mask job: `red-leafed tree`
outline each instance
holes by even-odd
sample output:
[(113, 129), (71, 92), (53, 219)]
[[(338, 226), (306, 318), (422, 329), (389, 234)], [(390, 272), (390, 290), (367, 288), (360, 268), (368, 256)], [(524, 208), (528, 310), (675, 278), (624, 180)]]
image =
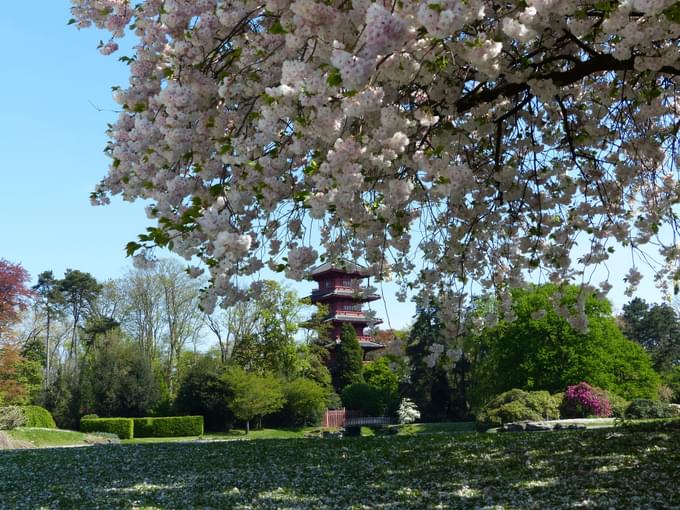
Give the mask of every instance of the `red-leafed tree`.
[(22, 403), (28, 394), (28, 390), (21, 376), (21, 366), (25, 361), (21, 355), (20, 350), (17, 344), (12, 342), (5, 342), (0, 345), (0, 405), (4, 404), (13, 404)]
[(0, 340), (8, 327), (19, 319), (20, 312), (27, 307), (33, 292), (28, 285), (30, 278), (28, 272), (19, 264), (12, 263), (4, 259), (0, 259)]

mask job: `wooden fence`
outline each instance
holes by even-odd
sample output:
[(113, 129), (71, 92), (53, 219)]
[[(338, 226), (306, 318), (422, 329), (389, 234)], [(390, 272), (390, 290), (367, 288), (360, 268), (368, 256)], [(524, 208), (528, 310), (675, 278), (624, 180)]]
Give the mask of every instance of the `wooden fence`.
[(345, 426), (346, 420), (359, 418), (364, 415), (359, 411), (348, 410), (344, 408), (339, 410), (327, 410), (324, 415), (322, 422), (322, 426), (325, 428), (341, 428)]

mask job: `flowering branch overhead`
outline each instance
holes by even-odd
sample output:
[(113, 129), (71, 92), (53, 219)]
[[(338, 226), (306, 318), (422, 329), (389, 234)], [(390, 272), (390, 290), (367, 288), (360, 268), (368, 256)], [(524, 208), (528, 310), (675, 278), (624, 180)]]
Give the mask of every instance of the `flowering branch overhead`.
[[(208, 310), (219, 299), (238, 297), (232, 277), (251, 274), (265, 266), (302, 279), (323, 248), (325, 257), (347, 256), (365, 261), (376, 276), (392, 274), (421, 291), (421, 297), (446, 289), (441, 308), (454, 314), (469, 281), (501, 293), (521, 283), (527, 270), (541, 271), (549, 281), (583, 280), (588, 266), (605, 262), (619, 244), (635, 253), (646, 244), (655, 245), (666, 260), (657, 267), (660, 284), (668, 286), (676, 277), (677, 246), (658, 235), (665, 226), (675, 233), (680, 189), (677, 182), (678, 80), (680, 69), (680, 4), (670, 0), (511, 0), (501, 3), (479, 0), (404, 1), (400, 2), (284, 0), (143, 0), (134, 6), (126, 0), (72, 0), (73, 22), (82, 28), (92, 24), (110, 31), (113, 39), (99, 48), (105, 55), (118, 50), (113, 40), (129, 29), (137, 38), (133, 56), (121, 58), (130, 64), (130, 85), (114, 90), (123, 112), (109, 130), (111, 167), (92, 198), (103, 204), (114, 194), (153, 201), (147, 213), (159, 223), (129, 246), (130, 254), (161, 244), (188, 258), (199, 257), (209, 268), (212, 285), (203, 302)], [(640, 279), (634, 257), (628, 281), (632, 289)], [(577, 242), (588, 250), (575, 261), (572, 252)]]

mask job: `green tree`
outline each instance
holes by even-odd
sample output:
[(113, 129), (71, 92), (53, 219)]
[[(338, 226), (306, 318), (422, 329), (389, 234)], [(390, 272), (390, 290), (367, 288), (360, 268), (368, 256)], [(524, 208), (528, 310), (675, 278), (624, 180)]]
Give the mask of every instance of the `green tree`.
[(392, 360), (388, 356), (384, 356), (366, 365), (363, 372), (364, 378), (367, 384), (380, 389), (384, 392), (387, 402), (387, 409), (389, 413), (394, 413), (398, 407), (400, 399), (399, 391), (400, 377), (399, 375), (402, 370), (402, 366), (396, 361)]
[(406, 348), (406, 353), (409, 363), (409, 375), (402, 392), (413, 401), (421, 412), (421, 416), (424, 421), (438, 421), (455, 418), (467, 417), (467, 408), (466, 397), (463, 393), (462, 404), (456, 396), (456, 387), (451, 373), (463, 360), (453, 363), (442, 356), (432, 362), (433, 346), (443, 343), (443, 325), (439, 317), (439, 306), (434, 302), (427, 306), (418, 308), (415, 321), (411, 328)]
[(175, 402), (175, 407), (177, 411), (183, 414), (204, 416), (206, 430), (221, 431), (229, 429), (233, 424), (234, 416), (230, 408), (230, 402), (234, 396), (232, 389), (228, 382), (224, 377), (225, 369), (219, 358), (204, 354), (190, 354), (194, 361), (186, 366), (180, 365), (183, 369), (183, 375), (180, 381)]
[(51, 342), (52, 322), (59, 319), (64, 315), (64, 299), (59, 287), (59, 280), (55, 278), (52, 271), (44, 271), (38, 275), (38, 279), (37, 283), (33, 288), (37, 295), (36, 304), (43, 310), (45, 319), (45, 373), (44, 378), (45, 386), (46, 390), (51, 380), (51, 361), (53, 347)]
[(160, 375), (154, 371), (153, 367), (139, 346), (128, 341), (122, 334), (120, 330), (116, 328), (97, 335), (88, 355), (83, 362), (81, 373), (81, 406), (103, 417), (127, 416), (136, 417), (152, 414), (153, 410), (159, 403), (161, 398)]
[(326, 349), (316, 344), (302, 344), (297, 346), (298, 357), (299, 375), (314, 382), (318, 385), (329, 390), (332, 389), (332, 376), (327, 366), (328, 352)]
[(630, 339), (635, 341), (644, 347), (651, 355), (655, 369), (660, 372), (668, 372), (672, 367), (680, 365), (680, 319), (674, 309), (668, 303), (648, 305), (643, 299), (635, 298), (623, 307), (623, 332)]
[(247, 372), (239, 367), (232, 367), (222, 376), (233, 394), (228, 405), (236, 418), (246, 423), (246, 435), (250, 430), (250, 423), (253, 419), (262, 417), (277, 411), (283, 407), (285, 400), (280, 379), (269, 373), (261, 374)]
[(343, 324), (340, 337), (340, 343), (336, 345), (335, 360), (335, 367), (334, 371), (335, 385), (340, 392), (345, 387), (351, 384), (359, 382), (363, 382), (363, 353), (359, 343), (355, 328), (349, 324)]
[(234, 305), (209, 322), (209, 327), (217, 337), (224, 360), (228, 355), (229, 345), (233, 346), (230, 356), (237, 364), (246, 370), (262, 373), (271, 372), (286, 378), (298, 377), (300, 369), (299, 360), (295, 338), (300, 320), (300, 312), (303, 305), (295, 291), (286, 288), (275, 281), (266, 280), (258, 283), (248, 302)]
[(344, 406), (349, 409), (360, 411), (370, 416), (382, 416), (387, 413), (390, 396), (384, 389), (362, 382), (355, 382), (345, 387), (342, 391), (341, 397)]
[(95, 301), (100, 292), (102, 287), (91, 274), (77, 270), (67, 269), (63, 279), (59, 281), (59, 291), (63, 297), (65, 307), (70, 311), (72, 324), (71, 333), (71, 342), (69, 352), (69, 359), (71, 360), (73, 368), (77, 370), (80, 352), (79, 351), (79, 342), (78, 329), (82, 324), (92, 309)]
[(322, 417), (327, 405), (329, 393), (328, 387), (324, 387), (311, 380), (303, 378), (298, 378), (284, 383), (283, 388), (285, 403), (279, 414), (283, 423), (290, 426), (301, 426), (318, 424)]
[(552, 285), (543, 285), (513, 292), (513, 309), (516, 317), (513, 321), (501, 320), (497, 326), (484, 329), (479, 337), (480, 349), (479, 359), (473, 369), (474, 399), (476, 405), (480, 405), (496, 395), (513, 388), (528, 390), (546, 390), (552, 393), (563, 392), (566, 387), (583, 381), (614, 392), (628, 399), (655, 396), (660, 380), (652, 368), (649, 357), (640, 346), (624, 337), (611, 314), (610, 302), (593, 294), (582, 296), (579, 287), (571, 286), (562, 289), (560, 306), (569, 308), (575, 313), (577, 299), (585, 299), (585, 310), (588, 320), (587, 332), (581, 332), (573, 328), (566, 319), (554, 309), (551, 299), (558, 289)]

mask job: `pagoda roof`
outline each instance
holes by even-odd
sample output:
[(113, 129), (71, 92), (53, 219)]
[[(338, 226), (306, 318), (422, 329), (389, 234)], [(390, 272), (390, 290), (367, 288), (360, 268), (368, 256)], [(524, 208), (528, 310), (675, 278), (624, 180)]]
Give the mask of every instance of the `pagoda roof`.
[(383, 321), (380, 319), (368, 318), (365, 314), (359, 315), (351, 315), (342, 313), (342, 310), (331, 314), (322, 321), (325, 322), (348, 322), (370, 324), (376, 325), (377, 324), (381, 324)]
[(312, 269), (310, 275), (312, 279), (316, 279), (327, 273), (334, 272), (363, 277), (368, 277), (367, 270), (366, 268), (347, 259), (342, 258), (331, 262), (331, 261), (326, 262)]
[[(383, 344), (378, 343), (371, 340), (359, 338), (358, 340), (359, 344), (362, 349), (367, 351), (381, 349), (385, 347)], [(324, 346), (330, 350), (334, 349), (340, 342), (339, 339), (334, 342), (330, 343)]]

